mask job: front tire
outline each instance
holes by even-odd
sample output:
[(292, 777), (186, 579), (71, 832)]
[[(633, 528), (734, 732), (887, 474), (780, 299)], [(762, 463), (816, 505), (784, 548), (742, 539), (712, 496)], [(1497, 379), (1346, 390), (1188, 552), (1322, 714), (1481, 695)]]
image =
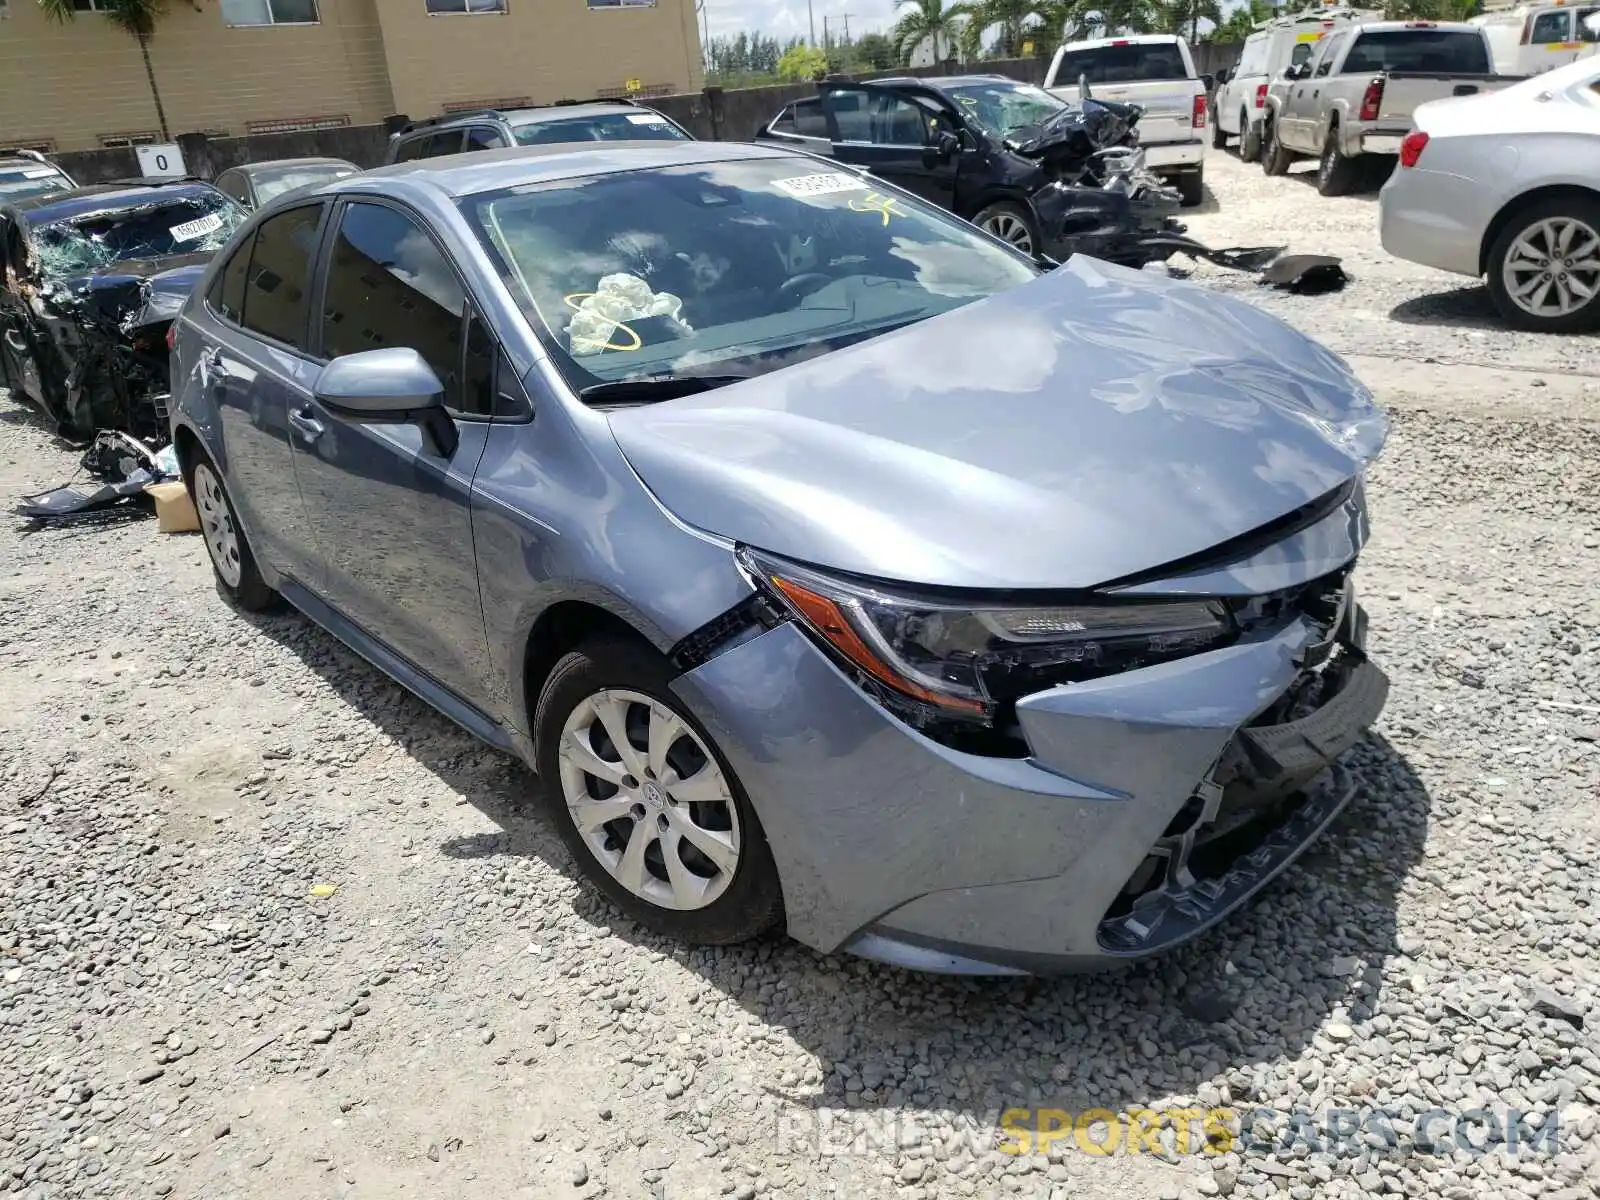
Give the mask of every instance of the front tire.
[(185, 483), (194, 502), (219, 592), (232, 606), (247, 612), (266, 612), (280, 607), (282, 597), (264, 581), (216, 465), (197, 448), (185, 474)]
[(1220, 124), (1214, 104), (1210, 116), (1212, 127), (1211, 146), (1216, 149), (1225, 149), (1229, 137)]
[(1247, 163), (1259, 161), (1262, 149), (1262, 142), (1259, 126), (1250, 121), (1247, 112), (1242, 110), (1240, 116), (1240, 128), (1239, 157), (1241, 162)]
[(1487, 257), (1487, 283), (1495, 306), (1509, 325), (1528, 331), (1563, 334), (1586, 333), (1600, 328), (1600, 202), (1579, 196), (1559, 196), (1530, 205), (1509, 220), (1494, 241)]
[(1362, 170), (1359, 160), (1345, 157), (1339, 149), (1337, 125), (1330, 127), (1326, 136), (1318, 168), (1317, 189), (1320, 195), (1327, 197), (1345, 196), (1355, 190)]
[(971, 219), (973, 224), (1006, 242), (1022, 253), (1032, 256), (1041, 253), (1041, 238), (1036, 219), (1031, 211), (1016, 202), (1000, 201), (986, 206)]
[(705, 731), (672, 692), (670, 667), (651, 647), (630, 640), (603, 638), (587, 642), (557, 662), (537, 703), (533, 719), (537, 769), (545, 802), (566, 846), (588, 881), (637, 923), (655, 933), (690, 944), (723, 945), (749, 940), (778, 925), (784, 916), (777, 870), (758, 818), (736, 776)]
[(1284, 176), (1293, 162), (1293, 154), (1285, 149), (1279, 140), (1275, 120), (1265, 120), (1263, 126), (1263, 142), (1260, 161), (1265, 175), (1270, 176)]

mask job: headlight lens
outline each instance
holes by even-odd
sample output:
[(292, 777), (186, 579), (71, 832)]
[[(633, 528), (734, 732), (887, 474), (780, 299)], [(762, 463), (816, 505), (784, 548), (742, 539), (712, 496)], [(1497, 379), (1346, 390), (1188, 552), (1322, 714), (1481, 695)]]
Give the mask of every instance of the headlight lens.
[(1099, 676), (1221, 644), (1232, 637), (1236, 628), (1222, 603), (1203, 600), (1147, 601), (1028, 607), (957, 604), (892, 591), (880, 586), (839, 578), (746, 548), (738, 556), (750, 576), (851, 666), (903, 697), (938, 706), (946, 715), (981, 721), (992, 720), (996, 705), (1055, 684)]

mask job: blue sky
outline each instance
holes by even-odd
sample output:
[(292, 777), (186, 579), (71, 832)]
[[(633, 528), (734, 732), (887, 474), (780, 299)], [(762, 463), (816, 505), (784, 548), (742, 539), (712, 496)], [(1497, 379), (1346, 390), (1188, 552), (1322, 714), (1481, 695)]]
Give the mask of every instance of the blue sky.
[[(791, 37), (808, 35), (807, 0), (706, 0), (706, 13), (710, 32), (713, 37), (738, 33), (743, 30), (758, 31), (786, 40)], [(823, 17), (827, 15), (830, 30), (837, 26), (842, 33), (844, 25), (843, 14), (848, 13), (848, 26), (853, 35), (874, 30), (884, 30), (894, 22), (892, 0), (811, 0), (818, 43), (823, 37)]]

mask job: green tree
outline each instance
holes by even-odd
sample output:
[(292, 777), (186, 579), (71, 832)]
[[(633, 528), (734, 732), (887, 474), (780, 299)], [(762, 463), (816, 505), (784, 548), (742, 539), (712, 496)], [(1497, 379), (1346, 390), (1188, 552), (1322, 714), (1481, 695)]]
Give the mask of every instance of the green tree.
[(886, 35), (874, 32), (863, 35), (855, 41), (851, 48), (851, 62), (865, 70), (888, 70), (896, 65), (895, 47)]
[(999, 33), (993, 49), (999, 57), (1009, 58), (1018, 56), (1026, 34), (1043, 20), (1042, 6), (1034, 0), (983, 0), (970, 8), (970, 17), (964, 24), (962, 32), (962, 49), (966, 58), (977, 58), (981, 54), (983, 36), (992, 29)]
[(1156, 11), (1156, 31), (1186, 36), (1191, 43), (1198, 40), (1200, 20), (1206, 20), (1214, 25), (1221, 24), (1222, 17), (1218, 0), (1157, 0)]
[(1276, 10), (1268, 0), (1250, 0), (1247, 4), (1231, 11), (1224, 21), (1219, 22), (1210, 39), (1219, 43), (1242, 42), (1251, 34), (1256, 24), (1272, 17)]
[[(158, 22), (167, 12), (167, 0), (101, 0), (96, 11), (115, 26), (134, 38), (139, 46), (153, 99), (162, 140), (170, 140), (168, 123), (149, 53), (149, 45)], [(39, 0), (40, 7), (48, 18), (62, 24), (75, 20), (76, 10), (72, 0)]]
[(1389, 0), (1384, 6), (1385, 15), (1393, 19), (1407, 18), (1441, 20), (1464, 20), (1481, 12), (1480, 0)]
[(909, 8), (892, 29), (890, 36), (898, 63), (906, 63), (915, 49), (925, 40), (931, 39), (935, 61), (943, 62), (961, 42), (963, 28), (970, 14), (970, 6), (964, 2), (946, 6), (943, 0), (896, 0), (896, 10)]
[(777, 62), (777, 75), (786, 82), (800, 82), (820, 79), (828, 73), (829, 65), (827, 58), (821, 50), (814, 47), (798, 45), (787, 50)]

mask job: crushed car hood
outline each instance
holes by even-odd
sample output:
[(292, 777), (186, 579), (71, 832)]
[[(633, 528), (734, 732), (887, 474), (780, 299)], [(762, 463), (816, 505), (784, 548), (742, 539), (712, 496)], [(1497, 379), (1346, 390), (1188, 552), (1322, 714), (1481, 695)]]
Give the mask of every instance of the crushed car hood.
[(71, 275), (58, 281), (61, 288), (90, 302), (106, 317), (128, 329), (173, 320), (214, 256), (214, 250), (194, 254), (119, 262), (95, 271)]
[(682, 521), (711, 533), (810, 563), (887, 579), (964, 588), (1087, 588), (1186, 558), (1281, 518), (1357, 476), (1383, 445), (1388, 420), (1341, 358), (1254, 306), (1194, 286), (1077, 257), (1031, 283), (864, 343), (706, 393), (608, 414), (617, 443), (647, 487)]

